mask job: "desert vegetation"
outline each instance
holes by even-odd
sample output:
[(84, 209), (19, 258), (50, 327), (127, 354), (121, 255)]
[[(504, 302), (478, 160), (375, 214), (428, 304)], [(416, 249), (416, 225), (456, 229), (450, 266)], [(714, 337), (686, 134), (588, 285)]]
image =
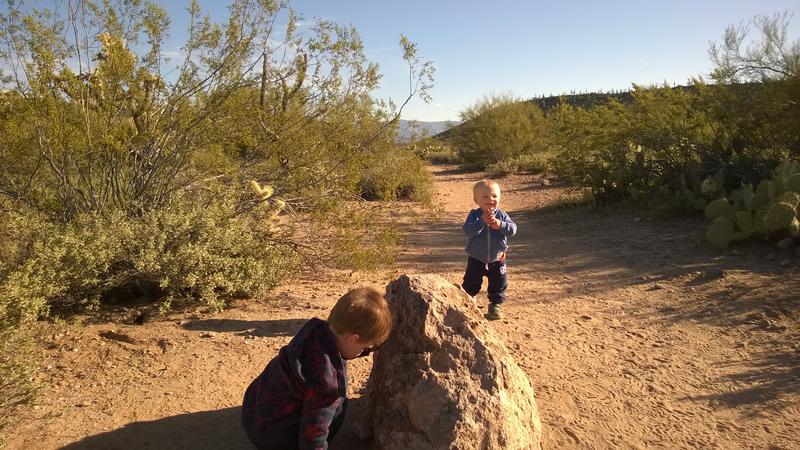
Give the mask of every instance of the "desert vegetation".
[(718, 247), (754, 236), (765, 238), (797, 237), (797, 185), (800, 181), (796, 162), (800, 156), (800, 68), (800, 41), (792, 41), (787, 32), (791, 15), (758, 16), (749, 23), (728, 27), (721, 42), (710, 45), (709, 53), (713, 69), (707, 77), (698, 76), (686, 86), (633, 86), (631, 92), (584, 94), (524, 101), (509, 94), (491, 95), (480, 100), (461, 114), (464, 124), (425, 144), (431, 160), (458, 160), (465, 169), (483, 169), (500, 176), (522, 170), (548, 171), (573, 184), (590, 188), (594, 203), (623, 202), (672, 214), (703, 214), (709, 216), (709, 242)]
[(189, 304), (220, 311), (235, 297), (257, 297), (284, 282), (299, 267), (319, 263), (363, 269), (391, 260), (400, 232), (380, 210), (380, 201), (403, 199), (428, 201), (432, 183), (423, 161), (454, 163), (498, 177), (522, 171), (545, 172), (586, 190), (595, 204), (623, 203), (671, 214), (705, 214), (708, 219), (707, 239), (716, 248), (753, 237), (777, 241), (798, 236), (800, 189), (800, 43), (786, 35), (790, 15), (763, 16), (725, 31), (722, 42), (708, 49), (713, 70), (685, 86), (636, 86), (629, 92), (525, 100), (508, 93), (484, 97), (462, 112), (462, 124), (439, 136), (397, 146), (396, 123), (405, 102), (416, 95), (426, 99), (433, 80), (433, 65), (419, 58), (416, 45), (403, 36), (399, 37), (409, 72), (409, 93), (400, 103), (373, 98), (380, 77), (379, 68), (367, 59), (357, 29), (321, 19), (306, 27), (286, 2), (233, 0), (227, 21), (219, 24), (191, 2), (189, 34), (180, 56), (168, 59), (164, 47), (171, 19), (159, 5), (145, 0), (79, 1), (36, 10), (13, 0), (0, 19), (2, 71), (0, 99), (0, 355), (0, 437), (17, 410), (35, 396), (36, 339), (30, 332), (36, 319), (56, 320), (75, 311), (92, 313), (127, 301), (150, 302), (162, 311)]
[[(375, 264), (397, 238), (389, 223), (368, 218), (361, 199), (394, 199), (402, 197), (425, 200), (431, 182), (418, 155), (394, 146), (394, 134), (402, 105), (372, 98), (381, 76), (377, 65), (367, 60), (357, 29), (322, 19), (306, 27), (286, 2), (235, 0), (230, 4), (228, 21), (219, 24), (192, 1), (187, 39), (178, 58), (168, 59), (163, 45), (170, 30), (170, 16), (155, 2), (138, 0), (98, 1), (83, 0), (39, 9), (13, 0), (0, 18), (3, 66), (0, 105), (0, 236), (0, 376), (0, 428), (15, 405), (27, 402), (33, 389), (20, 342), (32, 320), (78, 310), (90, 311), (108, 303), (149, 300), (167, 309), (176, 304), (195, 303), (219, 310), (233, 296), (257, 296), (281, 282), (298, 266), (319, 260), (340, 263)], [(434, 67), (417, 56), (416, 45), (403, 36), (399, 38), (409, 70), (409, 97), (428, 95)], [(328, 244), (320, 247), (297, 237), (298, 233), (317, 226)]]

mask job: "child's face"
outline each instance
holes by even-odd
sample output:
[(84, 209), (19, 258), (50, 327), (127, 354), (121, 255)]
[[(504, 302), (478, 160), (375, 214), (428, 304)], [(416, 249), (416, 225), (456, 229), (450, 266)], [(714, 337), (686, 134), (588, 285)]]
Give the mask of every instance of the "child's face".
[(485, 186), (477, 191), (474, 198), (475, 203), (484, 211), (496, 209), (499, 206), (501, 195), (499, 186), (495, 185)]
[(355, 334), (345, 334), (344, 336), (340, 336), (337, 343), (341, 356), (345, 359), (352, 359), (361, 355), (368, 348), (372, 346), (372, 343), (361, 341), (359, 335)]

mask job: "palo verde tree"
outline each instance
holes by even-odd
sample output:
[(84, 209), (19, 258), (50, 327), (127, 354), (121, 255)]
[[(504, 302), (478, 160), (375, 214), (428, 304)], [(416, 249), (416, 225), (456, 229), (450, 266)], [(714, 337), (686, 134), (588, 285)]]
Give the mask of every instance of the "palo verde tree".
[[(177, 65), (171, 67), (164, 48), (171, 21), (162, 7), (148, 0), (80, 0), (54, 3), (54, 9), (24, 8), (22, 2), (8, 1), (8, 12), (0, 17), (0, 36), (4, 66), (0, 129), (6, 138), (0, 146), (0, 192), (5, 230), (17, 244), (0, 276), (15, 298), (34, 298), (39, 308), (56, 297), (82, 303), (133, 289), (134, 297), (144, 286), (163, 298), (189, 297), (219, 306), (222, 298), (240, 292), (255, 294), (276, 283), (303, 247), (290, 230), (274, 228), (297, 223), (281, 211), (325, 212), (356, 193), (362, 167), (379, 161), (393, 135), (393, 125), (406, 101), (417, 94), (427, 99), (434, 67), (418, 58), (415, 45), (402, 35), (400, 41), (409, 70), (410, 90), (400, 107), (375, 101), (371, 95), (380, 78), (377, 66), (365, 59), (363, 43), (355, 29), (324, 20), (300, 29), (299, 18), (286, 2), (234, 0), (225, 23), (216, 23), (193, 2), (189, 6), (188, 37)], [(81, 270), (50, 264), (39, 268), (47, 253), (64, 255), (55, 261)], [(60, 287), (52, 293), (42, 285)]]
[[(213, 23), (194, 2), (189, 6), (190, 26), (182, 63), (175, 69), (165, 67), (163, 45), (170, 21), (162, 7), (148, 1), (130, 0), (96, 2), (85, 0), (60, 5), (66, 11), (32, 10), (25, 15), (16, 2), (9, 2), (9, 14), (3, 17), (2, 37), (7, 47), (2, 56), (12, 71), (5, 79), (12, 100), (4, 130), (11, 138), (2, 155), (5, 170), (0, 179), (0, 195), (67, 222), (78, 213), (114, 209), (135, 213), (162, 208), (183, 197), (212, 199), (220, 182), (229, 184), (253, 177), (299, 204), (327, 195), (353, 183), (355, 160), (368, 154), (371, 141), (387, 138), (397, 111), (379, 109), (369, 95), (380, 80), (377, 65), (367, 62), (357, 30), (323, 20), (299, 33), (296, 14), (283, 2), (238, 0), (230, 5), (227, 24)], [(413, 85), (408, 95), (426, 94), (432, 80), (432, 65), (418, 61), (415, 45), (401, 38)], [(284, 16), (286, 31), (279, 37), (276, 29)]]
[[(395, 124), (404, 105), (416, 94), (427, 100), (434, 67), (417, 56), (417, 47), (404, 36), (399, 39), (409, 71), (409, 92), (400, 106), (371, 97), (381, 77), (377, 65), (367, 60), (358, 31), (323, 19), (305, 27), (286, 1), (232, 0), (225, 21), (215, 21), (193, 1), (188, 5), (188, 36), (178, 58), (169, 59), (166, 47), (171, 20), (163, 7), (150, 0), (75, 0), (53, 3), (51, 8), (35, 8), (21, 1), (9, 0), (0, 18), (0, 135), (0, 239), (0, 334), (4, 358), (16, 329), (55, 308), (90, 307), (122, 299), (158, 299), (167, 307), (174, 300), (195, 301), (220, 309), (232, 295), (257, 295), (274, 286), (307, 255), (306, 242), (298, 239), (293, 228), (318, 230), (310, 222), (345, 224), (349, 234), (380, 233), (380, 227), (353, 212), (335, 208), (356, 197), (363, 167), (376, 167), (391, 149)], [(25, 376), (14, 360), (0, 359), (0, 373), (9, 375), (11, 388), (24, 385)], [(4, 398), (24, 400), (29, 390), (0, 390)], [(302, 221), (291, 214), (302, 211)]]
[(454, 140), (459, 155), (467, 163), (482, 168), (494, 163), (544, 151), (547, 136), (544, 117), (536, 104), (524, 102), (510, 94), (499, 94), (485, 97), (466, 109), (460, 114), (463, 125), (458, 128)]
[[(792, 15), (786, 12), (770, 15), (760, 15), (748, 22), (730, 26), (725, 30), (723, 42), (710, 45), (709, 54), (714, 65), (711, 77), (717, 84), (727, 86), (734, 90), (731, 94), (734, 98), (727, 109), (728, 113), (738, 116), (739, 127), (745, 131), (737, 138), (741, 146), (757, 146), (772, 153), (783, 152), (783, 157), (800, 158), (800, 130), (796, 125), (800, 119), (800, 39), (791, 40), (788, 30)], [(728, 122), (735, 120), (728, 115)], [(755, 85), (757, 89), (745, 89)]]

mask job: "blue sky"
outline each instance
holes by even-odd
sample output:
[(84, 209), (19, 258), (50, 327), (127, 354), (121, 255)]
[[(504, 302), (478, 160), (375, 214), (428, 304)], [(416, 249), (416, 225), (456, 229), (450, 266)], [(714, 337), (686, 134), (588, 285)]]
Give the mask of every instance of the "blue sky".
[[(430, 105), (414, 99), (404, 111), (403, 118), (429, 121), (458, 119), (458, 113), (486, 94), (508, 92), (523, 98), (580, 91), (628, 89), (632, 84), (685, 83), (690, 77), (708, 73), (712, 65), (707, 53), (710, 41), (721, 41), (726, 26), (752, 19), (755, 15), (800, 10), (798, 1), (773, 0), (617, 1), (405, 1), (399, 2), (298, 0), (291, 4), (307, 18), (322, 17), (353, 25), (359, 30), (370, 58), (380, 64), (384, 78), (378, 96), (400, 98), (407, 92), (407, 77), (397, 42), (401, 32), (418, 44), (421, 56), (434, 62), (436, 69), (436, 85), (432, 91), (433, 100)], [(795, 13), (790, 34), (793, 40), (800, 39), (800, 14)]]
[[(752, 0), (588, 1), (497, 1), (453, 0), (441, 1), (291, 0), (291, 5), (308, 20), (323, 18), (354, 26), (360, 32), (369, 60), (379, 63), (383, 76), (381, 86), (375, 96), (403, 100), (408, 92), (407, 70), (398, 41), (402, 33), (418, 44), (420, 57), (433, 61), (436, 68), (436, 84), (431, 92), (433, 99), (429, 105), (415, 98), (404, 109), (403, 118), (427, 121), (458, 120), (460, 112), (483, 96), (494, 93), (510, 93), (522, 98), (566, 93), (630, 89), (632, 83), (649, 85), (662, 83), (685, 84), (690, 77), (707, 74), (712, 67), (707, 52), (710, 42), (720, 42), (728, 25), (749, 21), (757, 14), (770, 14), (787, 11), (795, 13), (789, 35), (792, 41), (800, 39), (800, 5), (797, 0)], [(171, 40), (164, 49), (169, 52), (178, 52), (185, 40), (187, 0), (155, 0), (166, 7), (172, 19)], [(201, 7), (217, 20), (225, 20), (227, 2), (223, 0), (200, 0)]]

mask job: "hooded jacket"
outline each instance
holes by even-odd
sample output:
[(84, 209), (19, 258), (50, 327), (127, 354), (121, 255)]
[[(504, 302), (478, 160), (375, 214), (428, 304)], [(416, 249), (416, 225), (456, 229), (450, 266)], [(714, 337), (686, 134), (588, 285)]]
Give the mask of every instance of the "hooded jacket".
[(270, 361), (264, 370), (248, 387), (243, 400), (242, 417), (243, 425), (258, 433), (299, 423), (299, 445), (301, 449), (326, 449), (329, 427), (345, 399), (347, 390), (347, 364), (338, 351), (334, 335), (324, 320), (313, 318), (306, 323), (292, 340), (280, 350), (278, 355)]
[(479, 207), (470, 211), (462, 228), (468, 239), (465, 250), (468, 255), (486, 264), (498, 261), (504, 254), (508, 248), (508, 237), (514, 236), (517, 230), (517, 226), (506, 212), (500, 209), (495, 209), (494, 215), (501, 223), (499, 230), (493, 230), (483, 220), (482, 216), (483, 212)]

